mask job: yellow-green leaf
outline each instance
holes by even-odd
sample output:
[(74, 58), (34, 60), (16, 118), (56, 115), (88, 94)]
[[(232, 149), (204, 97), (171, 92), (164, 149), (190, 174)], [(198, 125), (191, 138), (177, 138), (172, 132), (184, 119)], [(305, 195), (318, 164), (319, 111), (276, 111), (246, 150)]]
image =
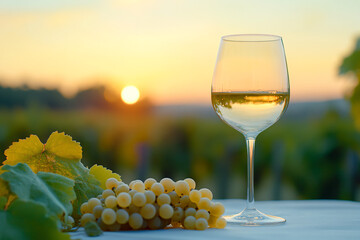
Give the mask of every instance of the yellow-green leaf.
[[(5, 165), (15, 165), (18, 163), (25, 163), (29, 165), (32, 170), (36, 173), (39, 171), (56, 173), (73, 179), (77, 177), (68, 167), (69, 164), (79, 162), (82, 156), (82, 152), (80, 144), (72, 140), (71, 137), (63, 133), (54, 132), (50, 136), (46, 144), (42, 144), (36, 135), (32, 135), (28, 138), (14, 143), (5, 151), (6, 159), (3, 163)], [(62, 161), (58, 161), (60, 157)]]
[(6, 160), (3, 164), (15, 165), (16, 164), (24, 159), (40, 154), (44, 149), (44, 146), (36, 135), (31, 135), (25, 139), (21, 139), (17, 142), (13, 143), (6, 151), (5, 149)]
[(72, 137), (63, 133), (53, 132), (50, 136), (47, 141), (45, 145), (45, 151), (47, 151), (56, 155), (63, 158), (70, 159), (78, 160), (82, 158), (82, 148), (81, 146), (78, 142), (72, 141)]
[(94, 164), (90, 169), (90, 174), (94, 175), (97, 180), (100, 181), (101, 186), (104, 190), (106, 187), (106, 185), (105, 184), (107, 179), (110, 178), (114, 178), (118, 180), (119, 181), (121, 181), (121, 176), (116, 173), (114, 173), (110, 170), (100, 165)]

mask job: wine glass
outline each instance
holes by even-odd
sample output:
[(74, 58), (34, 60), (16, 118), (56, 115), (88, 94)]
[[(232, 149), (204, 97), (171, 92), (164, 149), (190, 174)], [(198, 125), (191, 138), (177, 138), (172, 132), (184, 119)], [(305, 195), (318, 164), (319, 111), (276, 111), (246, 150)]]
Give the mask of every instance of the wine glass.
[(247, 197), (246, 208), (241, 212), (235, 215), (226, 217), (228, 223), (253, 226), (279, 223), (287, 221), (283, 218), (264, 214), (257, 210), (254, 205), (254, 160), (255, 140), (259, 133), (263, 131), (275, 123), (287, 109), (290, 94), (289, 83), (286, 59), (282, 39), (280, 36), (260, 34), (240, 34), (222, 36), (212, 82), (212, 104), (214, 109), (217, 114), (224, 122), (244, 135), (246, 140), (247, 150)]

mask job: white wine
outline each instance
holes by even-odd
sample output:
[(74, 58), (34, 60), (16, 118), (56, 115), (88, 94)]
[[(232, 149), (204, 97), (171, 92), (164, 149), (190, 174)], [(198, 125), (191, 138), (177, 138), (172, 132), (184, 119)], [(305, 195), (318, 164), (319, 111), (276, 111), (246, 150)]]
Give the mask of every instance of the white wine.
[(245, 135), (248, 135), (254, 137), (267, 128), (274, 124), (280, 117), (282, 113), (286, 110), (289, 100), (289, 93), (279, 92), (212, 92), (212, 104), (214, 109), (220, 118), (225, 122)]

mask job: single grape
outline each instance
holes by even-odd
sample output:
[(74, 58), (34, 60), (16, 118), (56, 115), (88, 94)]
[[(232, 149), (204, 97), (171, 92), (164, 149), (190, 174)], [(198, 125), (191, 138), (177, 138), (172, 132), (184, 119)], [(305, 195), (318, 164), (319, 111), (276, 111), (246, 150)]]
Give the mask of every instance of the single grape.
[(148, 221), (148, 227), (153, 230), (160, 229), (162, 225), (162, 220), (157, 216), (155, 216), (155, 217)]
[(117, 198), (114, 196), (108, 196), (105, 200), (105, 207), (110, 208), (115, 208), (117, 205)]
[(198, 201), (197, 205), (199, 209), (204, 209), (208, 211), (210, 210), (211, 202), (208, 198), (201, 198), (199, 202)]
[(92, 212), (94, 207), (98, 205), (101, 205), (101, 201), (97, 198), (90, 198), (88, 201), (88, 203), (87, 208), (88, 212)]
[(104, 209), (102, 205), (98, 205), (93, 208), (93, 213), (96, 219), (99, 219), (101, 216), (103, 209)]
[(145, 194), (141, 192), (138, 192), (134, 194), (132, 201), (135, 206), (139, 207), (143, 207), (146, 203), (146, 198)]
[(191, 178), (187, 178), (183, 180), (186, 181), (188, 184), (190, 188), (190, 190), (191, 190), (195, 189), (196, 185), (195, 181)]
[(144, 193), (146, 198), (146, 202), (151, 204), (155, 202), (156, 197), (154, 193), (151, 191), (147, 191), (149, 190), (145, 191), (145, 193)]
[(179, 202), (180, 204), (180, 198), (175, 191), (173, 191), (167, 194), (169, 195), (171, 200), (171, 204), (174, 206), (178, 204)]
[(91, 221), (95, 221), (95, 218), (93, 214), (89, 213), (85, 213), (84, 216), (83, 214), (80, 220), (80, 225), (84, 227), (85, 226), (87, 222)]
[(66, 224), (73, 226), (75, 222), (73, 218), (74, 217), (68, 216), (67, 215), (67, 219)]
[(116, 212), (116, 220), (119, 224), (123, 224), (127, 223), (129, 219), (129, 215), (127, 211), (123, 209), (118, 209)]
[(190, 207), (186, 209), (185, 212), (185, 217), (190, 216), (195, 216), (197, 211), (196, 210), (195, 208), (190, 208)]
[(196, 213), (195, 217), (196, 219), (203, 218), (207, 220), (208, 220), (210, 216), (207, 210), (201, 209), (199, 209)]
[(192, 230), (196, 228), (196, 220), (194, 216), (187, 216), (184, 220), (184, 227), (187, 229)]
[(153, 184), (157, 182), (156, 181), (154, 178), (149, 178), (144, 181), (145, 188), (146, 190), (150, 190)]
[(102, 194), (99, 194), (97, 197), (99, 200), (102, 199)]
[(198, 218), (200, 219), (197, 219), (195, 224), (196, 230), (204, 230), (208, 227), (208, 223), (206, 219), (202, 218)]
[(135, 194), (136, 193), (138, 192), (135, 190), (130, 190), (129, 193), (132, 198)]
[(104, 190), (102, 194), (102, 198), (105, 199), (109, 196), (115, 196), (115, 194), (112, 190), (108, 189)]
[(216, 228), (216, 222), (218, 218), (218, 217), (211, 215), (210, 216), (208, 220), (208, 223), (209, 227), (214, 228)]
[(224, 214), (225, 210), (224, 205), (218, 202), (217, 203), (213, 203), (215, 204), (211, 206), (210, 210), (210, 214), (215, 216), (218, 217), (219, 217)]
[(141, 208), (140, 213), (143, 218), (148, 220), (153, 218), (155, 216), (156, 212), (156, 207), (155, 209), (154, 205), (150, 204), (146, 204), (145, 206)]
[(145, 186), (143, 182), (139, 180), (140, 181), (135, 182), (132, 186), (132, 189), (138, 191), (136, 192), (144, 193), (145, 191)]
[(110, 208), (105, 208), (102, 213), (101, 218), (104, 223), (108, 225), (109, 225), (113, 224), (116, 220), (116, 214), (114, 210)]
[(128, 193), (129, 191), (129, 186), (126, 184), (122, 184), (118, 186), (115, 190), (116, 195), (117, 195), (122, 192), (124, 192)]
[(199, 190), (201, 194), (201, 197), (204, 198), (204, 197), (209, 199), (210, 200), (214, 199), (213, 198), (213, 195), (211, 191), (210, 190), (206, 188), (203, 188)]
[(188, 195), (184, 195), (180, 197), (180, 207), (184, 209), (187, 207), (190, 201), (189, 197)]
[(129, 185), (130, 189), (133, 189), (133, 184), (139, 181), (142, 181), (140, 180), (134, 180), (130, 182)]
[(171, 202), (170, 196), (168, 194), (164, 193), (163, 193), (158, 196), (156, 201), (159, 206), (163, 205), (164, 204), (170, 204)]
[(128, 207), (131, 203), (132, 199), (129, 193), (121, 192), (123, 193), (120, 193), (117, 197), (117, 202), (118, 206), (123, 207), (121, 208), (125, 208)]
[(107, 179), (105, 184), (107, 189), (111, 189), (110, 190), (117, 188), (117, 187), (119, 184), (118, 180), (114, 178), (110, 178), (108, 179)]
[(179, 222), (181, 222), (183, 220), (184, 216), (184, 210), (180, 207), (176, 207), (174, 210), (174, 212), (172, 217), (172, 221)]
[(158, 196), (163, 193), (164, 193), (164, 188), (162, 184), (158, 183), (154, 183), (151, 188), (151, 192), (152, 190), (156, 196)]
[(163, 204), (165, 205), (160, 206), (159, 210), (159, 214), (161, 218), (166, 219), (170, 219), (173, 215), (174, 211), (172, 207), (168, 204)]
[(163, 178), (160, 182), (160, 184), (162, 184), (164, 188), (164, 192), (167, 193), (171, 192), (175, 190), (175, 184), (173, 180), (169, 178)]
[(188, 183), (182, 180), (178, 181), (177, 181), (175, 185), (175, 191), (179, 196), (188, 195), (190, 191), (190, 188)]
[(227, 223), (226, 220), (222, 217), (220, 218), (218, 218), (216, 222), (216, 228), (222, 229), (226, 227)]
[(200, 201), (201, 197), (201, 193), (197, 190), (193, 190), (189, 193), (189, 197), (192, 202), (197, 203)]
[(85, 214), (88, 213), (88, 203), (86, 202), (82, 204), (80, 208), (81, 214)]
[(134, 213), (130, 215), (129, 220), (129, 225), (130, 225), (132, 229), (137, 230), (135, 229), (140, 229), (143, 223), (143, 219), (139, 213)]

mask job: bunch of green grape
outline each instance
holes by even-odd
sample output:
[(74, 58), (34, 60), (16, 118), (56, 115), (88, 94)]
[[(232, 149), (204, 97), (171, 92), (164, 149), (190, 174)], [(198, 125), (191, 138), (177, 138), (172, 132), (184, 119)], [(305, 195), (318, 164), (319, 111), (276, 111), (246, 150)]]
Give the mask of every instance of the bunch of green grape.
[(82, 215), (80, 223), (83, 226), (90, 221), (96, 221), (100, 228), (105, 231), (133, 230), (146, 229), (161, 229), (168, 227), (182, 228), (196, 230), (204, 230), (209, 227), (214, 228), (225, 228), (227, 222), (222, 216), (225, 210), (223, 204), (212, 201), (213, 195), (209, 189), (205, 188), (198, 190), (195, 189), (196, 185), (195, 181), (189, 178), (175, 182), (169, 178), (164, 178), (159, 182), (152, 178), (148, 178), (143, 182), (139, 180), (132, 181), (129, 185), (118, 181), (114, 178), (109, 178), (106, 182), (106, 188), (101, 195), (96, 198), (92, 198), (81, 205), (81, 211)]

